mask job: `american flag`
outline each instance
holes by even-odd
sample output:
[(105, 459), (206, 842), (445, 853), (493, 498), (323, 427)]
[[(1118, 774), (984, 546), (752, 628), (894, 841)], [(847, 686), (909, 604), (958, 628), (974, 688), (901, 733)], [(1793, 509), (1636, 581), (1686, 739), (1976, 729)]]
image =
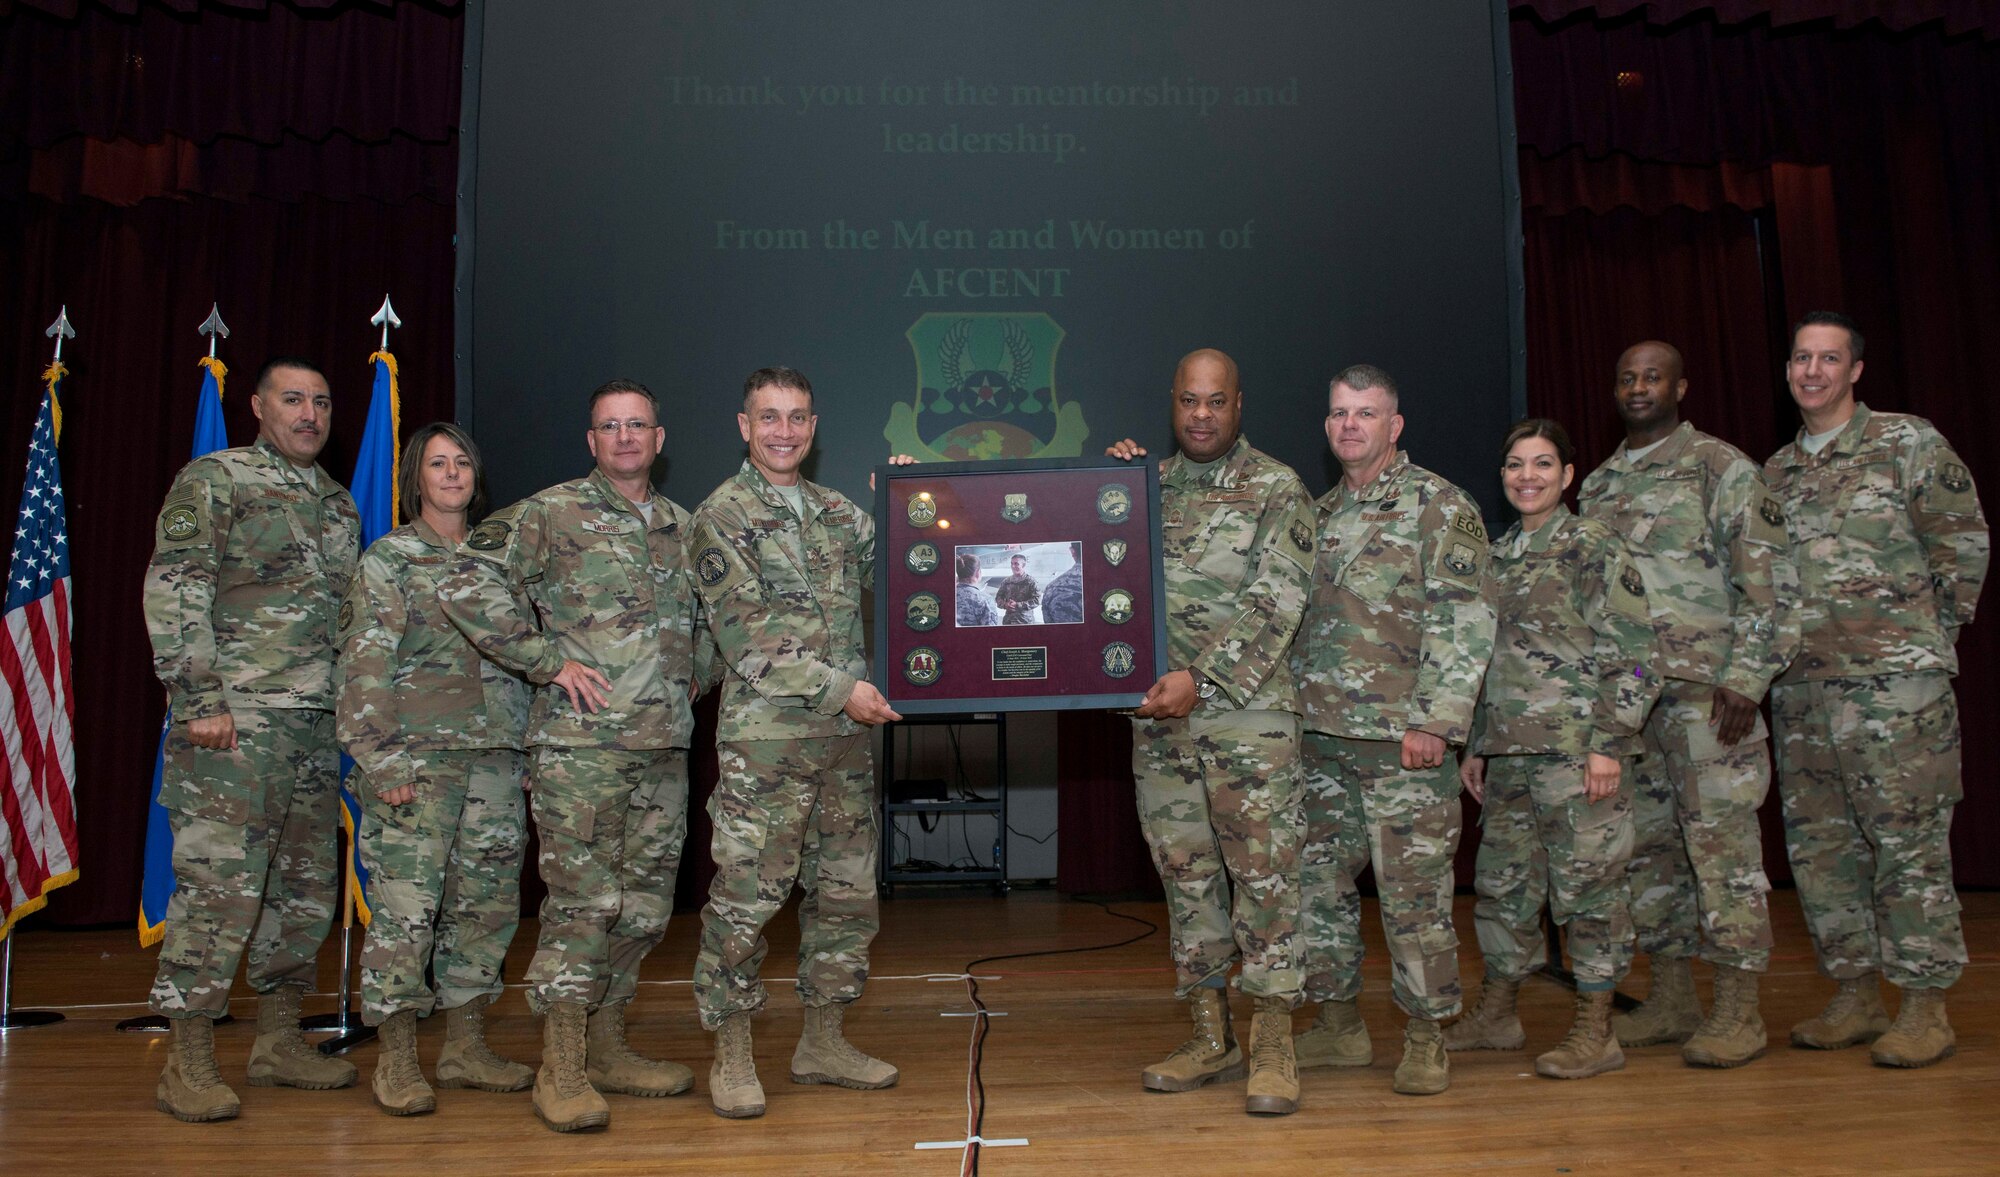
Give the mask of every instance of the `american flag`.
[(72, 738), (70, 556), (56, 443), (60, 411), (57, 396), (62, 370), (58, 365), (46, 374), (47, 387), (32, 436), (4, 597), (5, 634), (0, 634), (0, 744), (4, 744), (4, 761), (0, 761), (0, 889), (0, 938), (22, 917), (43, 906), (49, 892), (76, 879), (77, 842), (72, 797), (74, 766)]

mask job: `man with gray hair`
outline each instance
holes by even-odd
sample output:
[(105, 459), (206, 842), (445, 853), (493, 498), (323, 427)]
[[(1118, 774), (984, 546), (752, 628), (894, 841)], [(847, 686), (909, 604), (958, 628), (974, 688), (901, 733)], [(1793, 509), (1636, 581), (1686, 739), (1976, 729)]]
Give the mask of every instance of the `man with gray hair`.
[(1373, 1048), (1357, 1009), (1363, 951), (1356, 877), (1372, 860), (1392, 965), (1393, 998), (1409, 1017), (1393, 1089), (1408, 1095), (1445, 1091), (1450, 1077), (1440, 1023), (1460, 1010), (1461, 994), (1452, 906), (1452, 863), (1460, 835), (1459, 784), (1450, 746), (1464, 744), (1495, 635), (1496, 617), (1483, 585), (1488, 540), (1477, 506), (1460, 488), (1416, 465), (1396, 445), (1404, 424), (1395, 383), (1382, 369), (1357, 363), (1332, 380), (1325, 435), (1344, 472), (1341, 482), (1319, 500), (1311, 593), (1292, 661), (1305, 716), (1302, 746), (1305, 835), (1300, 853), (1306, 996), (1320, 1004), (1314, 1025), (1295, 1044), (1299, 1066), (1367, 1066)]

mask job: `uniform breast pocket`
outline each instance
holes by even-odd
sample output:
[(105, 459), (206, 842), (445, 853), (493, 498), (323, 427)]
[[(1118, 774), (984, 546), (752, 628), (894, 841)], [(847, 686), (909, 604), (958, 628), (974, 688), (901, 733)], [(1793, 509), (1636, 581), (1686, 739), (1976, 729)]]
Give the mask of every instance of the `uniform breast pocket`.
[(1380, 543), (1371, 545), (1355, 556), (1339, 573), (1338, 582), (1342, 589), (1359, 598), (1373, 608), (1387, 608), (1415, 567), (1416, 555), (1414, 549), (1397, 543)]
[(303, 579), (314, 572), (314, 562), (303, 538), (294, 526), (289, 513), (281, 503), (264, 502), (247, 508), (232, 524), (227, 559), (244, 579), (264, 583), (281, 583)]
[(853, 548), (837, 536), (811, 546), (807, 553), (807, 562), (815, 590), (823, 594), (839, 596), (858, 574)]
[(1256, 556), (1250, 550), (1254, 537), (1254, 501), (1210, 500), (1202, 504), (1209, 517), (1188, 537), (1181, 554), (1182, 564), (1206, 577), (1234, 585), (1244, 579)]
[(1843, 538), (1872, 549), (1886, 549), (1896, 538), (1905, 511), (1892, 472), (1887, 463), (1873, 463), (1850, 470), (1836, 501), (1841, 505), (1836, 527)]

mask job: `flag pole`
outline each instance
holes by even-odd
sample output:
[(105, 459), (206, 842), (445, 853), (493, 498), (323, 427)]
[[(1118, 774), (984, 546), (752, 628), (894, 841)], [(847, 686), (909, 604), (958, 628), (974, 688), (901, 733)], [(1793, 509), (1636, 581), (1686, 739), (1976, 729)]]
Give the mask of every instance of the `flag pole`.
[[(217, 359), (217, 343), (231, 334), (219, 312), (219, 302), (212, 302), (210, 315), (197, 327), (198, 334), (207, 337), (209, 361)], [(117, 1031), (129, 1033), (166, 1033), (171, 1031), (169, 1020), (162, 1016), (149, 1014), (122, 1019), (113, 1026)], [(161, 756), (164, 756), (166, 729), (173, 722), (170, 706), (164, 721), (161, 742)], [(213, 1021), (218, 1026), (233, 1023), (235, 1018), (225, 1009), (224, 1013)], [(144, 922), (142, 909), (142, 927)]]
[[(353, 948), (359, 863), (358, 839), (362, 817), (358, 804), (340, 830), (346, 841), (343, 870), (347, 877), (343, 895), (340, 980), (337, 989), (337, 1009), (336, 1013), (301, 1019), (301, 1029), (314, 1032), (333, 1032), (336, 1036), (318, 1044), (317, 1049), (326, 1056), (342, 1053), (356, 1045), (377, 1038), (377, 1029), (360, 1023), (352, 1003)], [(379, 355), (386, 357), (391, 329), (402, 325), (387, 293), (369, 322), (381, 328)], [(341, 785), (342, 809), (346, 809), (346, 782), (344, 774)], [(364, 543), (379, 537), (368, 535), (364, 516)], [(390, 452), (393, 472), (394, 448), (393, 441)], [(349, 762), (343, 757), (343, 774)]]
[(11, 1005), (11, 976), (13, 937), (10, 933), (0, 945), (4, 945), (4, 953), (0, 955), (0, 1033), (15, 1029), (51, 1024), (65, 1020), (65, 1014), (52, 1010), (14, 1010)]
[[(12, 1005), (12, 958), (16, 926), (0, 930), (0, 1034), (16, 1029), (60, 1023), (65, 1020), (65, 1015), (55, 1010), (15, 1010)], [(55, 320), (44, 332), (54, 340), (53, 364), (59, 365), (64, 340), (76, 337), (64, 304)]]
[(337, 990), (338, 1013), (301, 1019), (301, 1029), (310, 1032), (334, 1031), (336, 1036), (316, 1045), (319, 1052), (329, 1056), (342, 1053), (361, 1043), (375, 1039), (378, 1033), (376, 1028), (361, 1024), (352, 1005), (352, 975), (353, 928), (355, 920), (354, 888), (350, 885), (344, 888), (340, 974)]

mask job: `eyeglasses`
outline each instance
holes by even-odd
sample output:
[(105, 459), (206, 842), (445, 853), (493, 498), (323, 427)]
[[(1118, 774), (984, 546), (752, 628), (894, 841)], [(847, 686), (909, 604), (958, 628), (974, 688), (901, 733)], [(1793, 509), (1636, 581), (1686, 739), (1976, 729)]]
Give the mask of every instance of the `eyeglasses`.
[(658, 424), (638, 419), (630, 419), (623, 421), (610, 420), (593, 425), (592, 429), (598, 434), (608, 438), (627, 432), (638, 434), (658, 428)]

